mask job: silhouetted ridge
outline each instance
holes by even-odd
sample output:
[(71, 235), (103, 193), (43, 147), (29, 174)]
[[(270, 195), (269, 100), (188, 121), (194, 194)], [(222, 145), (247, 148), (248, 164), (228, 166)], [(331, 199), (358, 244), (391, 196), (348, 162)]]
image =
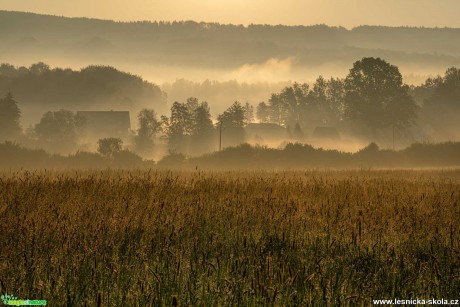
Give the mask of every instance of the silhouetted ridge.
[[(17, 12), (0, 11), (0, 38), (3, 42), (0, 52), (10, 56), (43, 55), (44, 59), (53, 55), (63, 56), (69, 59), (108, 61), (113, 65), (139, 62), (141, 58), (144, 63), (154, 64), (208, 67), (233, 67), (251, 63), (262, 63), (272, 58), (282, 58), (295, 57), (298, 67), (309, 67), (322, 64), (339, 65), (369, 55), (384, 57), (397, 64), (444, 67), (460, 65), (460, 29), (444, 28), (391, 27), (375, 26), (361, 26), (348, 30), (342, 27), (333, 27), (325, 25), (297, 26), (251, 24), (247, 26), (239, 25), (186, 21), (118, 22), (106, 20), (83, 18), (69, 18)], [(25, 36), (38, 41), (34, 46), (33, 51), (15, 45)], [(91, 44), (98, 46), (104, 51), (103, 56), (97, 52), (82, 54), (76, 47), (81, 47), (83, 41), (88, 49), (93, 51)], [(404, 55), (415, 52), (424, 56), (411, 58)], [(441, 58), (444, 54), (455, 58)], [(386, 52), (393, 52), (386, 58)]]

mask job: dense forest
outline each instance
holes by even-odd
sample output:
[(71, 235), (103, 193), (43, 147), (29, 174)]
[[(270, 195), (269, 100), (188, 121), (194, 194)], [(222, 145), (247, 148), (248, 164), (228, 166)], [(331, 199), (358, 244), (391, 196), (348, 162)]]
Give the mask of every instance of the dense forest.
[(45, 110), (66, 109), (74, 111), (83, 110), (92, 110), (119, 109), (135, 111), (147, 104), (159, 111), (164, 111), (166, 106), (166, 94), (157, 86), (129, 73), (122, 72), (110, 66), (89, 66), (78, 71), (70, 69), (55, 68), (51, 69), (47, 64), (40, 62), (27, 67), (17, 67), (5, 63), (0, 65), (0, 93), (6, 93), (10, 91), (15, 94), (16, 99), (21, 102), (21, 107), (27, 111), (25, 120), (28, 124), (39, 119), (32, 115), (37, 114), (41, 115)]
[[(168, 67), (177, 67), (179, 72), (188, 69), (201, 69), (218, 70), (217, 75), (226, 70), (233, 70), (245, 65), (265, 63), (271, 59), (291, 59), (292, 63), (306, 74), (305, 67), (314, 74), (336, 75), (337, 71), (347, 72), (344, 68), (357, 59), (368, 56), (382, 57), (411, 73), (426, 75), (435, 72), (439, 72), (447, 67), (460, 65), (460, 29), (363, 26), (352, 29), (322, 25), (309, 26), (255, 25), (230, 25), (189, 21), (165, 22), (134, 22), (130, 23), (82, 18), (69, 18), (14, 12), (0, 11), (0, 52), (7, 61), (17, 63), (44, 61), (50, 63), (67, 63), (71, 65), (86, 65), (93, 63), (112, 65), (133, 71), (157, 80), (161, 66), (167, 66), (162, 72), (168, 71)], [(292, 79), (299, 79), (300, 75), (296, 73)]]

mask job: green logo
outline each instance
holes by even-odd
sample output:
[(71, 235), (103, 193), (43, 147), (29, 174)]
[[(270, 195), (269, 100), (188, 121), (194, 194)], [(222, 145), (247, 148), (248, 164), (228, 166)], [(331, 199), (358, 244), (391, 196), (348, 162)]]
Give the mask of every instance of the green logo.
[(5, 294), (0, 296), (3, 303), (4, 304), (10, 306), (46, 306), (48, 301), (44, 300), (18, 300), (14, 295), (10, 294)]
[(1, 299), (3, 303), (3, 304), (7, 305), (9, 304), (9, 300), (14, 300), (18, 298), (13, 295), (3, 294), (5, 295), (1, 295)]

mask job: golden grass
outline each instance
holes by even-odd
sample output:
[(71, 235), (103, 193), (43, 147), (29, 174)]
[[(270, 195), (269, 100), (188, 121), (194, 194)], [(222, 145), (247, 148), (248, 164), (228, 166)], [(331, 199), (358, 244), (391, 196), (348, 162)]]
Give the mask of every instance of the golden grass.
[(0, 174), (0, 278), (1, 290), (25, 299), (47, 299), (49, 305), (85, 305), (124, 306), (171, 305), (173, 301), (181, 305), (277, 305), (330, 305), (370, 305), (372, 299), (395, 298), (435, 298), (454, 299), (460, 292), (460, 171), (318, 171), (296, 172), (170, 172), (142, 171), (62, 172), (21, 172)]

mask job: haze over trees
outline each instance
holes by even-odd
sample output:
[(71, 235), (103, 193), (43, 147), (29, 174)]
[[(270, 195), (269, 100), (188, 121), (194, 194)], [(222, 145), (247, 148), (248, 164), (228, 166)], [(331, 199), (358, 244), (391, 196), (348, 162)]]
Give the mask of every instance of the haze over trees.
[(72, 151), (76, 149), (79, 135), (85, 123), (83, 119), (73, 112), (68, 110), (61, 110), (57, 111), (49, 111), (44, 114), (38, 124), (36, 124), (34, 130), (37, 141), (41, 144), (42, 148), (53, 151), (60, 152)]
[(249, 102), (255, 104), (266, 99), (268, 95), (279, 91), (285, 87), (293, 83), (289, 81), (277, 82), (272, 82), (268, 80), (253, 82), (242, 82), (235, 79), (227, 81), (205, 80), (201, 82), (182, 79), (177, 79), (173, 82), (166, 82), (161, 85), (161, 89), (167, 93), (168, 98), (168, 102), (180, 101), (184, 101), (190, 97), (197, 97), (201, 100), (211, 102), (213, 115), (218, 115), (225, 111), (228, 106), (229, 98), (239, 101)]
[(194, 122), (193, 124), (192, 133), (191, 143), (193, 144), (192, 152), (194, 155), (198, 155), (208, 153), (214, 151), (215, 137), (215, 131), (210, 112), (210, 108), (207, 102), (205, 101), (197, 105), (192, 114)]
[(243, 106), (240, 102), (236, 101), (224, 112), (218, 118), (218, 126), (220, 137), (220, 141), (222, 141), (222, 135), (224, 138), (224, 144), (220, 143), (220, 148), (222, 146), (226, 147), (230, 146), (234, 146), (243, 143), (245, 140), (245, 134), (244, 127), (250, 122), (251, 110), (251, 106), (247, 105)]
[(169, 151), (180, 153), (189, 153), (200, 154), (212, 151), (213, 147), (214, 128), (209, 107), (207, 102), (199, 102), (195, 97), (189, 97), (185, 103), (174, 102), (171, 108), (171, 113), (170, 117), (163, 116), (163, 136), (166, 140)]
[(18, 102), (14, 100), (14, 98), (11, 92), (8, 92), (4, 98), (0, 98), (0, 141), (9, 140), (13, 140), (19, 137), (21, 133), (21, 129), (20, 122), (21, 114), (20, 110), (18, 106)]
[(352, 122), (362, 131), (364, 129), (369, 129), (374, 135), (377, 129), (384, 129), (390, 127), (406, 128), (415, 122), (417, 107), (413, 99), (409, 94), (409, 87), (403, 84), (402, 77), (397, 67), (379, 58), (365, 58), (354, 63), (353, 67), (345, 80), (345, 109), (344, 116)]
[(452, 67), (445, 72), (444, 76), (436, 76), (438, 77), (428, 79), (423, 85), (415, 89), (427, 93), (423, 101), (423, 111), (421, 116), (422, 120), (428, 122), (432, 127), (435, 139), (448, 140), (458, 137), (459, 122), (460, 116), (460, 68)]
[[(157, 86), (129, 73), (122, 72), (112, 67), (106, 66), (89, 66), (78, 71), (67, 69), (57, 68), (51, 69), (47, 64), (40, 62), (27, 67), (18, 67), (8, 64), (0, 64), (0, 93), (10, 91), (17, 94), (17, 99), (21, 101), (21, 108), (34, 111), (29, 113), (40, 113), (44, 110), (57, 109), (65, 109), (75, 111), (101, 109), (120, 109), (135, 110), (147, 105), (153, 106), (159, 111), (164, 111), (166, 104), (166, 94)], [(36, 120), (38, 118), (30, 118)]]
[(102, 155), (106, 157), (112, 158), (118, 153), (122, 151), (123, 142), (121, 139), (117, 138), (105, 138), (98, 140), (98, 146), (97, 151)]
[(152, 109), (142, 109), (138, 114), (137, 118), (138, 120), (138, 127), (137, 134), (134, 141), (135, 143), (135, 151), (142, 154), (146, 154), (150, 153), (154, 150), (155, 140), (157, 134), (161, 129), (161, 124), (157, 117), (156, 112)]
[[(404, 76), (413, 76), (407, 83), (422, 82), (430, 75), (435, 75), (450, 67), (460, 67), (460, 29), (363, 26), (352, 29), (322, 25), (307, 26), (229, 25), (188, 21), (168, 22), (136, 22), (128, 23), (81, 18), (70, 18), (15, 12), (0, 11), (0, 52), (2, 60), (19, 66), (3, 65), (0, 69), (0, 95), (10, 90), (22, 104), (22, 116), (26, 127), (38, 121), (43, 111), (65, 109), (73, 111), (91, 109), (95, 104), (106, 109), (129, 109), (134, 116), (143, 108), (152, 108), (159, 114), (165, 113), (175, 101), (184, 101), (191, 96), (208, 102), (213, 118), (225, 111), (230, 101), (248, 102), (255, 105), (293, 83), (285, 82), (291, 80), (312, 85), (320, 74), (329, 83), (330, 76), (345, 77), (351, 63), (364, 57), (379, 57), (398, 67)], [(162, 89), (133, 75), (120, 72), (113, 67), (137, 74), (163, 85)], [(332, 110), (328, 110), (322, 119), (332, 125), (338, 121)], [(72, 69), (58, 68), (52, 69), (42, 61), (53, 66), (72, 67)], [(165, 91), (169, 97), (168, 106)], [(295, 122), (289, 126), (294, 129)]]
[[(293, 83), (274, 93), (265, 101), (259, 103), (256, 108), (248, 102), (242, 103), (235, 101), (217, 116), (212, 114), (212, 104), (190, 96), (185, 102), (176, 101), (171, 105), (169, 115), (154, 108), (155, 102), (150, 103), (149, 108), (142, 108), (137, 114), (137, 128), (126, 132), (127, 137), (120, 153), (129, 158), (125, 148), (148, 158), (160, 157), (168, 152), (188, 156), (197, 156), (247, 142), (265, 145), (264, 136), (269, 140), (274, 132), (279, 136), (269, 146), (279, 146), (284, 142), (298, 142), (323, 145), (320, 138), (333, 136), (335, 147), (354, 138), (360, 139), (362, 144), (375, 142), (384, 148), (394, 148), (396, 139), (400, 148), (416, 142), (435, 140), (437, 135), (450, 136), (441, 140), (458, 140), (458, 129), (460, 74), (458, 69), (454, 67), (448, 69), (443, 77), (430, 78), (423, 85), (410, 87), (404, 84), (399, 68), (380, 58), (370, 57), (355, 61), (346, 77), (325, 79), (320, 75), (313, 84)], [(17, 102), (10, 91), (1, 101), (0, 106), (3, 110), (0, 115), (4, 117), (2, 133), (4, 139), (20, 138), (22, 143), (57, 153), (69, 153), (78, 150), (95, 150), (95, 144), (84, 143), (82, 137), (86, 122), (71, 110), (46, 111), (38, 123), (22, 132), (20, 120), (22, 101)], [(25, 74), (33, 74), (39, 81), (43, 75), (51, 75), (60, 69), (50, 70), (46, 64), (38, 63), (25, 70)], [(17, 74), (22, 69), (7, 65), (2, 65), (3, 74)], [(94, 103), (90, 108), (103, 109), (105, 104)], [(102, 68), (102, 71), (117, 72), (111, 68)], [(252, 134), (250, 139), (247, 131), (248, 123)], [(129, 119), (128, 112), (122, 112)], [(445, 133), (450, 128), (451, 134)]]
[[(265, 71), (262, 63), (284, 66), (282, 70), (274, 70), (273, 79), (286, 67), (289, 75), (284, 80), (299, 80), (307, 74), (309, 80), (321, 74), (328, 76), (338, 76), (338, 72), (345, 72), (351, 62), (370, 55), (386, 59), (408, 73), (425, 76), (436, 73), (447, 67), (460, 66), (460, 29), (362, 26), (351, 29), (321, 25), (306, 26), (260, 25), (229, 25), (188, 21), (164, 22), (136, 22), (128, 23), (82, 18), (70, 18), (14, 12), (0, 11), (0, 24), (0, 32), (0, 52), (5, 60), (16, 64), (39, 60), (51, 63), (66, 63), (75, 67), (82, 67), (94, 63), (113, 65), (158, 81), (158, 72), (162, 66), (163, 81), (184, 77), (200, 76), (200, 80), (215, 79), (224, 73), (236, 73), (234, 78), (245, 77), (237, 72), (248, 72), (258, 67)], [(197, 95), (189, 92), (188, 97)], [(180, 100), (186, 97), (174, 97)], [(275, 58), (279, 61), (269, 62)]]
[(362, 137), (368, 140), (388, 140), (395, 131), (408, 142), (431, 140), (435, 140), (437, 136), (444, 134), (443, 140), (455, 140), (460, 136), (456, 131), (460, 125), (458, 121), (458, 109), (459, 75), (457, 67), (448, 69), (444, 77), (429, 78), (423, 85), (410, 87), (404, 84), (398, 68), (379, 58), (365, 58), (355, 62), (344, 80), (339, 78), (326, 80), (320, 76), (313, 85), (295, 83), (291, 86), (287, 86), (278, 93), (272, 94), (268, 101), (259, 103), (256, 109), (256, 114), (259, 121), (265, 123), (274, 123), (288, 128), (292, 134), (302, 135), (304, 131), (312, 131), (314, 127), (327, 126), (339, 128), (342, 132), (347, 131), (353, 135)]

